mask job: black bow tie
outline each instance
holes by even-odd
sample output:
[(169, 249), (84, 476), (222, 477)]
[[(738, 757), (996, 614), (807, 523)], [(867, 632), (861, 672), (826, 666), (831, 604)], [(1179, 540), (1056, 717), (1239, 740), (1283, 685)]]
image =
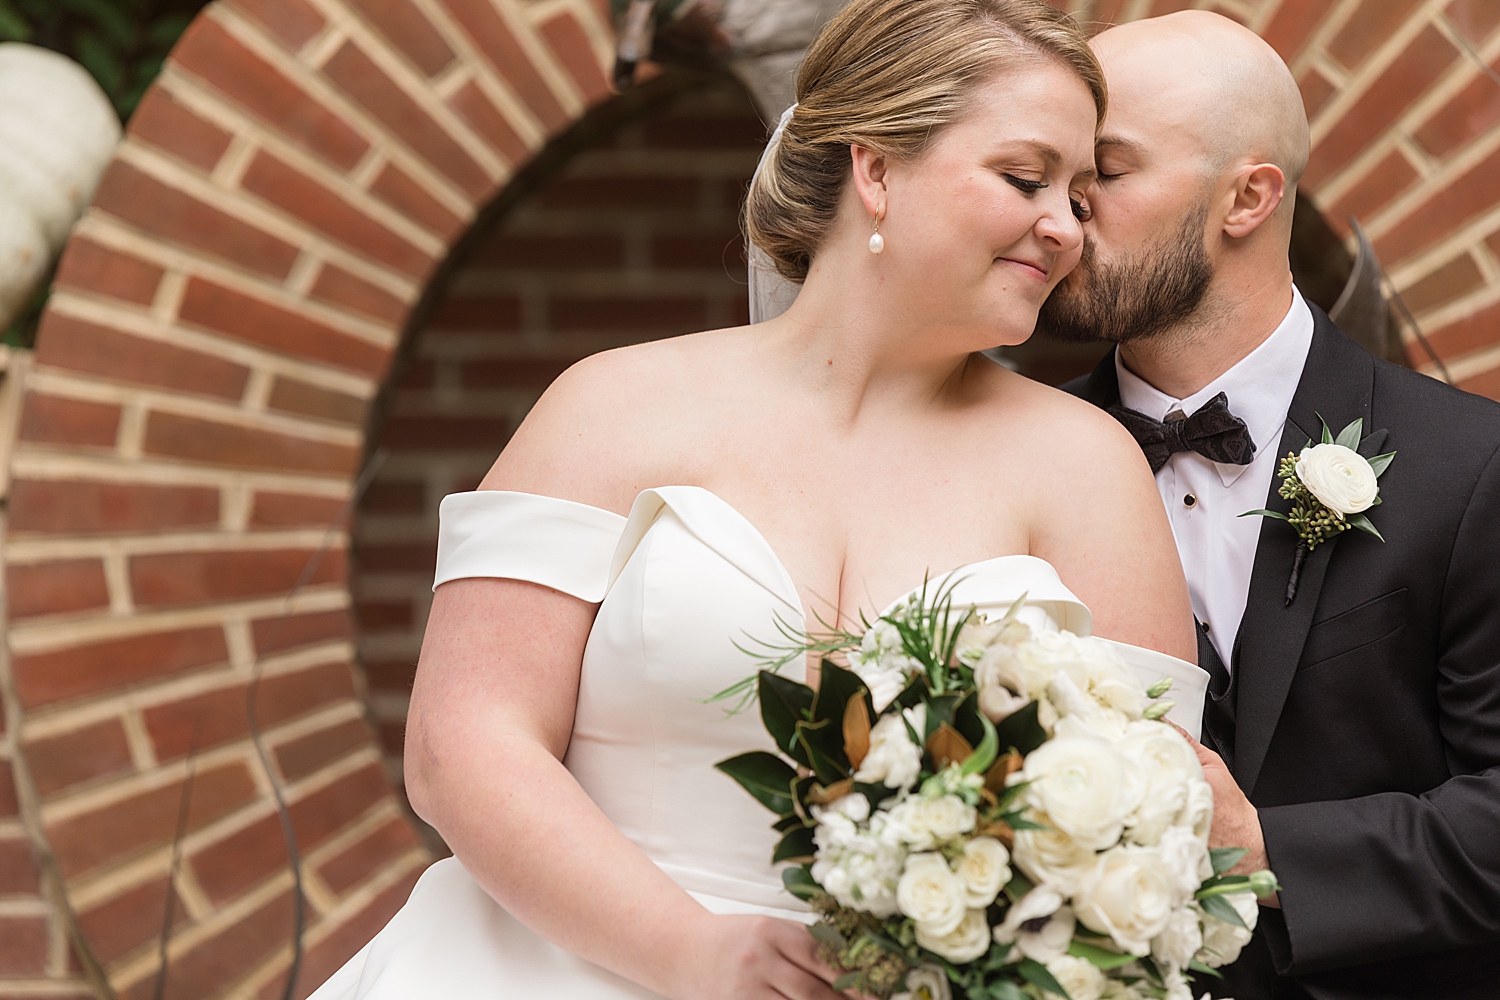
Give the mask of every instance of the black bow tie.
[(1177, 452), (1192, 450), (1217, 463), (1244, 465), (1251, 463), (1256, 449), (1245, 423), (1229, 410), (1226, 393), (1221, 392), (1191, 415), (1177, 421), (1161, 422), (1137, 411), (1116, 405), (1108, 408), (1108, 412), (1123, 424), (1142, 448), (1154, 475)]

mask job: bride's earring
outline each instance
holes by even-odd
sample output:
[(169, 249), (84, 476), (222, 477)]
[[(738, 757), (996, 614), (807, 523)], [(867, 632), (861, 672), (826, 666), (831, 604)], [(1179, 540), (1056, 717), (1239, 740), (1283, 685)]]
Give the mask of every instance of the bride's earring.
[(872, 217), (872, 226), (873, 232), (869, 239), (868, 244), (869, 251), (873, 254), (880, 254), (884, 248), (885, 242), (878, 230), (880, 218), (879, 214)]

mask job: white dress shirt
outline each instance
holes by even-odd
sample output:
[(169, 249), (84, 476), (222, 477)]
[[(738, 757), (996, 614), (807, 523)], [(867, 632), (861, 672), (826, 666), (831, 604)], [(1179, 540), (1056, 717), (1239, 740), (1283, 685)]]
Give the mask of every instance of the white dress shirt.
[(1277, 454), (1287, 415), (1312, 342), (1314, 323), (1310, 310), (1294, 286), (1290, 310), (1275, 331), (1251, 353), (1196, 394), (1181, 400), (1166, 395), (1127, 369), (1117, 349), (1115, 359), (1122, 405), (1161, 421), (1174, 414), (1191, 415), (1220, 392), (1226, 393), (1230, 410), (1244, 421), (1256, 449), (1253, 461), (1245, 466), (1217, 463), (1191, 451), (1175, 453), (1155, 475), (1166, 508), (1187, 579), (1193, 610), (1228, 669), (1236, 636), (1245, 609), (1262, 518), (1237, 516), (1264, 507), (1281, 456)]

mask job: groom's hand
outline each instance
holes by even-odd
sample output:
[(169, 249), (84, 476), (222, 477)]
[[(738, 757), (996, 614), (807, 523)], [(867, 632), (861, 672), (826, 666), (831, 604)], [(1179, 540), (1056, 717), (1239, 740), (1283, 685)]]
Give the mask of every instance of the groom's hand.
[[(1230, 874), (1248, 874), (1270, 867), (1257, 811), (1240, 788), (1220, 756), (1174, 724), (1196, 753), (1213, 793), (1214, 809), (1209, 841), (1210, 848), (1231, 847), (1248, 849), (1246, 855), (1230, 870)], [(1261, 905), (1280, 908), (1279, 896), (1274, 895), (1260, 900)]]

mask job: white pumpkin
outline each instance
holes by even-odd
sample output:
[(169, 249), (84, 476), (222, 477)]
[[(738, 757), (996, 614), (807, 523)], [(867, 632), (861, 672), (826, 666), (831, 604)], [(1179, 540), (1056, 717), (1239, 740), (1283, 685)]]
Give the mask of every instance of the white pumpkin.
[(83, 68), (63, 55), (25, 43), (0, 43), (0, 327), (7, 325), (28, 301), (90, 199), (122, 133), (116, 113), (100, 87)]

